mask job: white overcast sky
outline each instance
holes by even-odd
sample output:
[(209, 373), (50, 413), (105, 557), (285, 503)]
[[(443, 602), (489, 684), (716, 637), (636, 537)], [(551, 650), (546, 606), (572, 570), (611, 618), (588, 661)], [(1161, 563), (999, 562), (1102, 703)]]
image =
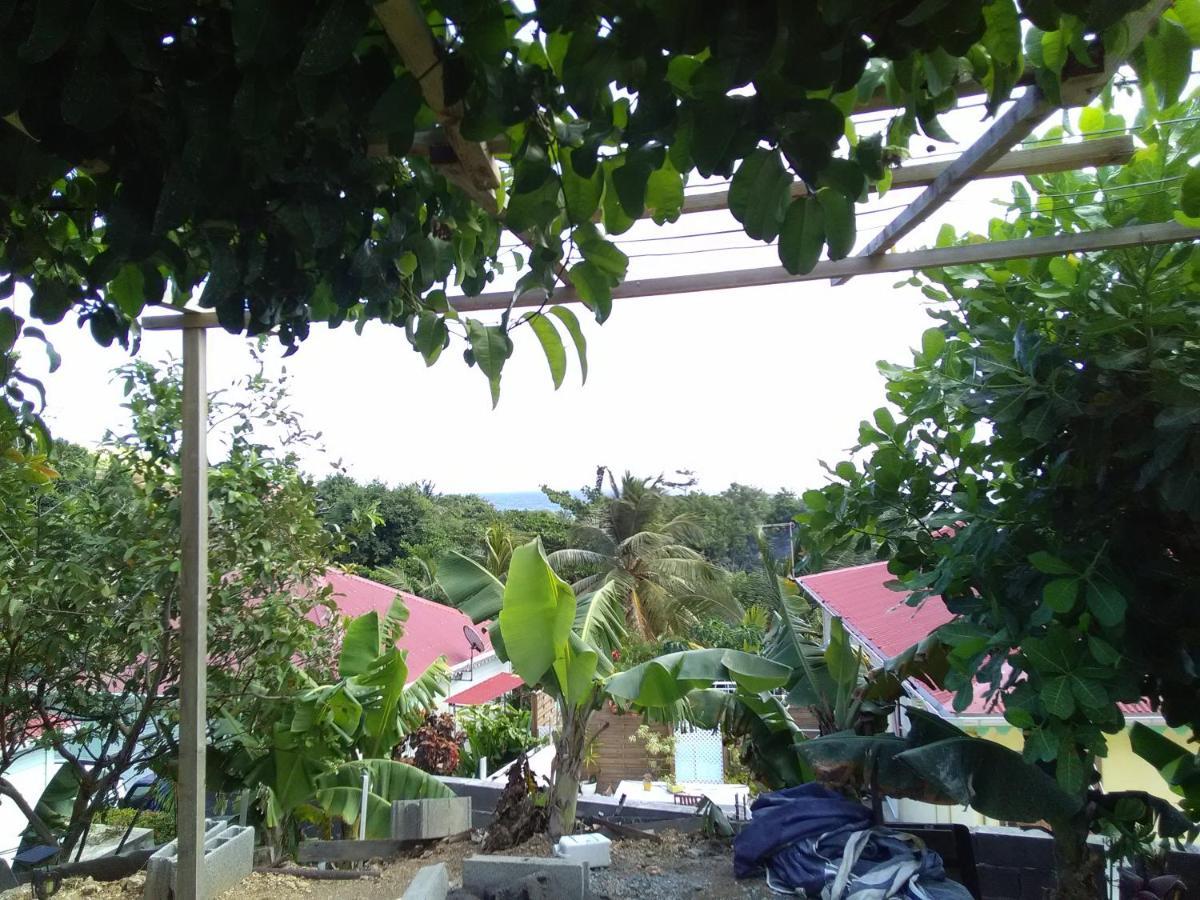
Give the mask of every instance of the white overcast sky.
[[(908, 362), (923, 330), (934, 324), (918, 289), (893, 287), (902, 274), (858, 278), (839, 288), (817, 282), (615, 302), (611, 320), (599, 327), (577, 306), (588, 337), (589, 379), (582, 387), (574, 357), (562, 389), (554, 392), (540, 347), (525, 327), (515, 335), (516, 351), (504, 370), (500, 406), (492, 410), (485, 377), (462, 362), (461, 346), (452, 346), (432, 369), (410, 348), (401, 329), (370, 322), (360, 337), (349, 326), (333, 331), (318, 325), (297, 354), (280, 364), (277, 343), (267, 351), (273, 366), (285, 364), (293, 377), (293, 407), (321, 434), (328, 453), (304, 460), (311, 473), (321, 477), (338, 458), (355, 477), (394, 483), (430, 479), (440, 491), (535, 491), (541, 483), (574, 488), (590, 480), (597, 464), (649, 474), (683, 468), (696, 471), (703, 489), (717, 492), (732, 482), (804, 490), (823, 481), (818, 460), (836, 462), (854, 442), (859, 421), (884, 402), (876, 361)], [(122, 422), (121, 389), (109, 372), (127, 359), (120, 347), (100, 348), (69, 319), (48, 332), (63, 359), (60, 371), (47, 377), (48, 417), (54, 435), (90, 445)], [(631, 278), (777, 265), (774, 248), (716, 250), (752, 244), (743, 234), (625, 244), (628, 254), (703, 249), (711, 252), (633, 259)], [(1000, 210), (988, 198), (1009, 195), (1004, 180), (974, 184), (901, 247), (930, 245), (941, 222), (979, 229)], [(211, 330), (209, 348), (209, 390), (227, 386), (251, 367), (245, 339)], [(729, 229), (737, 224), (726, 212), (688, 215), (667, 230), (641, 222), (624, 239)], [(178, 333), (146, 333), (140, 357), (154, 361), (179, 352)], [(946, 119), (964, 144), (980, 130), (977, 107)], [(868, 213), (860, 206), (860, 245), (897, 212)], [(892, 192), (867, 208), (893, 207), (915, 196), (916, 191)], [(41, 357), (35, 344), (27, 347), (25, 364), (36, 371)], [(914, 155), (926, 145), (917, 138)]]

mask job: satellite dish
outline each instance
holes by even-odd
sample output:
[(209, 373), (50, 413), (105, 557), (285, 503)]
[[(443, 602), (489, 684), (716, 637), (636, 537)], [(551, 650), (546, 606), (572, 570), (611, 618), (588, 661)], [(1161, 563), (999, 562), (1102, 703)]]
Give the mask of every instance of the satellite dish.
[(466, 639), (472, 650), (476, 652), (482, 652), (486, 649), (479, 632), (472, 626), (468, 624), (463, 626), (463, 632)]

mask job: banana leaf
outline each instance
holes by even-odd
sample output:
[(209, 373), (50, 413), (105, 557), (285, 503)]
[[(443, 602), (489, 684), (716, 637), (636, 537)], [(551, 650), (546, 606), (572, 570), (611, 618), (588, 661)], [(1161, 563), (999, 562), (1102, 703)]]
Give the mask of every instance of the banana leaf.
[(494, 619), (499, 615), (503, 603), (504, 585), (493, 574), (473, 560), (456, 551), (450, 551), (437, 565), (436, 580), (452, 604), (476, 623)]
[(791, 672), (788, 667), (753, 654), (719, 648), (715, 649), (683, 651), (662, 656), (610, 677), (605, 685), (608, 693), (619, 701), (641, 708), (670, 706), (682, 700), (694, 690), (711, 687), (714, 681), (733, 681), (743, 690), (752, 694), (773, 690), (786, 684)]
[(1065, 820), (1078, 811), (1083, 799), (1065, 792), (1053, 777), (1036, 765), (1025, 761), (1021, 754), (994, 742), (965, 735), (947, 738), (901, 752), (896, 760), (909, 768), (919, 781), (924, 782), (946, 795), (952, 803), (970, 806), (987, 817), (1006, 821), (1035, 822), (1044, 819), (1052, 822)]
[(366, 838), (371, 839), (385, 839), (391, 836), (391, 803), (398, 800), (452, 798), (455, 794), (435, 777), (406, 764), (384, 759), (370, 759), (352, 762), (317, 777), (315, 797), (318, 803), (329, 815), (345, 821), (356, 833), (362, 798), (362, 774), (365, 769), (370, 774), (367, 802)]

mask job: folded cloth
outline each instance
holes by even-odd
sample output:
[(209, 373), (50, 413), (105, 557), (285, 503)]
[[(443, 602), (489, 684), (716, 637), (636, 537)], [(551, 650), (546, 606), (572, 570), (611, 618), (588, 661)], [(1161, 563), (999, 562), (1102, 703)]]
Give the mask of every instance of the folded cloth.
[(756, 876), (766, 870), (768, 884), (775, 892), (806, 895), (832, 900), (887, 900), (892, 897), (907, 900), (972, 900), (965, 888), (947, 879), (940, 856), (924, 847), (918, 838), (886, 828), (873, 828), (871, 814), (865, 807), (819, 784), (811, 783), (760, 796), (751, 806), (752, 820), (734, 840), (734, 868), (737, 878)]

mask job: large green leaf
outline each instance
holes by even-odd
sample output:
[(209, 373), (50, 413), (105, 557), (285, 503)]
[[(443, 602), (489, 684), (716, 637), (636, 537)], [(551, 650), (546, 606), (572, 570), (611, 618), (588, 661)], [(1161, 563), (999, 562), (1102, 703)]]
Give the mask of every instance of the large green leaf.
[(528, 323), (541, 345), (551, 373), (553, 383), (556, 390), (562, 385), (566, 370), (566, 351), (561, 337), (549, 318), (540, 312), (532, 312), (523, 317)]
[(1078, 810), (1083, 797), (1066, 793), (1051, 776), (1035, 765), (1026, 762), (1020, 754), (992, 741), (965, 736), (949, 738), (904, 751), (897, 759), (957, 803), (970, 806), (991, 819), (1025, 822), (1064, 820)]
[(581, 370), (581, 381), (586, 383), (588, 370), (587, 359), (587, 347), (586, 340), (577, 318), (573, 312), (564, 306), (554, 306), (549, 310), (549, 314), (559, 318), (570, 335), (577, 351)]
[(516, 548), (512, 556), (499, 619), (504, 636), (507, 655), (518, 675), (529, 685), (540, 684), (553, 667), (559, 690), (566, 692), (568, 688), (568, 639), (575, 619), (576, 601), (570, 587), (551, 569), (539, 539)]
[(316, 786), (315, 779), (321, 771), (321, 763), (307, 755), (302, 748), (286, 748), (277, 744), (273, 752), (274, 779), (269, 784), (281, 814), (285, 815), (312, 798)]
[(480, 564), (459, 552), (452, 550), (438, 562), (435, 579), (452, 604), (470, 618), (475, 623), (493, 619), (499, 614), (503, 602), (504, 584)]
[(846, 257), (853, 248), (856, 238), (856, 226), (853, 201), (834, 188), (823, 187), (816, 192), (816, 199), (821, 208), (829, 258), (835, 260)]
[(683, 651), (662, 656), (612, 676), (606, 683), (606, 691), (616, 699), (643, 709), (669, 707), (684, 699), (692, 690), (711, 687), (715, 681), (733, 681), (741, 688), (753, 694), (771, 690), (785, 685), (791, 673), (788, 667), (756, 655), (733, 650), (707, 649)]
[(435, 777), (414, 767), (388, 759), (369, 759), (348, 763), (316, 778), (316, 799), (329, 815), (339, 818), (352, 826), (357, 824), (361, 809), (363, 771), (369, 772), (366, 838), (371, 839), (385, 839), (391, 837), (391, 803), (399, 800), (452, 798), (455, 794)]
[(812, 271), (819, 260), (825, 239), (824, 220), (821, 204), (812, 196), (802, 196), (794, 199), (787, 209), (779, 235), (778, 252), (781, 264), (792, 274), (803, 274)]
[(380, 654), (382, 638), (378, 614), (373, 611), (351, 620), (347, 625), (339, 658), (339, 674), (345, 678), (365, 673)]
[(487, 325), (477, 320), (467, 318), (464, 322), (475, 362), (488, 379), (491, 392), (493, 408), (498, 404), (502, 369), (513, 350), (513, 345), (505, 330), (497, 325)]
[(866, 736), (847, 732), (839, 732), (796, 744), (796, 752), (809, 764), (819, 781), (836, 786), (850, 786), (857, 789), (874, 782), (882, 794), (939, 804), (948, 804), (954, 802), (938, 785), (897, 761), (899, 756), (912, 746), (903, 738), (888, 734)]
[(742, 223), (748, 237), (771, 242), (778, 235), (790, 197), (789, 189), (794, 178), (782, 165), (778, 151), (758, 149), (747, 156), (733, 177), (728, 194), (728, 208), (732, 215)]
[[(79, 790), (80, 784), (78, 769), (70, 764), (63, 764), (46, 785), (34, 808), (35, 814), (53, 831), (65, 830), (70, 822), (72, 810)], [(30, 826), (23, 835), (22, 844), (37, 840), (36, 832)]]
[(1182, 746), (1142, 723), (1137, 722), (1130, 728), (1130, 740), (1133, 751), (1157, 770), (1174, 792), (1185, 798), (1184, 803), (1194, 815), (1200, 811), (1200, 757), (1187, 747)]
[(356, 678), (359, 684), (376, 688), (379, 692), (378, 702), (372, 704), (365, 712), (366, 755), (373, 758), (379, 757), (389, 752), (399, 740), (400, 733), (397, 721), (397, 710), (401, 696), (404, 692), (408, 669), (404, 653), (395, 647), (375, 659), (368, 670)]

